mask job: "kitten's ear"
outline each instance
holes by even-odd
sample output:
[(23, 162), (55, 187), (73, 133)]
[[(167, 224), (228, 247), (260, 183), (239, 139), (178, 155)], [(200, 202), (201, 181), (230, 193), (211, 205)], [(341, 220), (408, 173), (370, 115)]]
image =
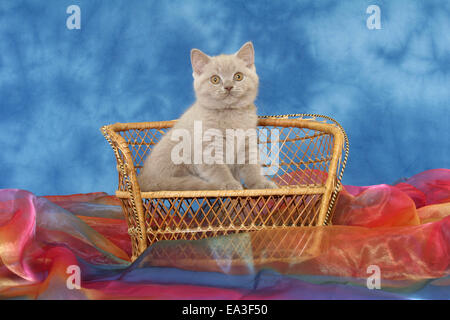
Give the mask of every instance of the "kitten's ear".
[(191, 62), (193, 70), (195, 74), (199, 75), (203, 72), (204, 68), (209, 61), (210, 61), (210, 57), (201, 51), (197, 49), (192, 49), (191, 52)]
[(253, 45), (251, 41), (249, 41), (242, 46), (236, 54), (237, 57), (245, 61), (247, 65), (247, 67), (250, 67), (254, 65), (254, 49)]

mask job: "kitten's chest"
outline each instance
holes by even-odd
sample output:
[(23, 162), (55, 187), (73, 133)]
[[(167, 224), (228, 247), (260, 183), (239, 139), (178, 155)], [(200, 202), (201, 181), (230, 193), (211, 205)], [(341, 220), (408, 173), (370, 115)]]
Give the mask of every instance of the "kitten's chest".
[(245, 130), (250, 129), (255, 129), (257, 124), (257, 119), (256, 112), (246, 111), (238, 111), (220, 112), (211, 118), (207, 126), (214, 129), (218, 129), (222, 131), (228, 129), (241, 129)]

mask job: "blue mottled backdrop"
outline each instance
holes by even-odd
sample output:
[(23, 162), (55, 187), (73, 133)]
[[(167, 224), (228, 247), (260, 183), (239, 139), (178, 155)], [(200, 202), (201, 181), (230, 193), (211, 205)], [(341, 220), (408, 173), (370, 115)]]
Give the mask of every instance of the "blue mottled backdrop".
[[(151, 121), (177, 118), (194, 100), (189, 53), (194, 46), (212, 55), (235, 52), (245, 41), (252, 40), (256, 50), (256, 61), (261, 83), (257, 104), (261, 114), (301, 113), (306, 112), (326, 114), (335, 118), (344, 126), (350, 138), (351, 152), (343, 183), (358, 185), (386, 183), (432, 168), (450, 167), (449, 111), (450, 95), (450, 4), (448, 0), (406, 1), (292, 1), (258, 0), (196, 1), (192, 0), (176, 1), (90, 1), (64, 0), (31, 1), (1, 0), (0, 5), (0, 188), (19, 188), (29, 190), (39, 195), (80, 193), (96, 191), (113, 192), (117, 184), (115, 164), (112, 152), (99, 130), (102, 125), (117, 122)], [(73, 4), (81, 7), (81, 29), (68, 30), (66, 8)], [(369, 30), (365, 24), (370, 15), (365, 10), (373, 3), (381, 8), (381, 29)]]

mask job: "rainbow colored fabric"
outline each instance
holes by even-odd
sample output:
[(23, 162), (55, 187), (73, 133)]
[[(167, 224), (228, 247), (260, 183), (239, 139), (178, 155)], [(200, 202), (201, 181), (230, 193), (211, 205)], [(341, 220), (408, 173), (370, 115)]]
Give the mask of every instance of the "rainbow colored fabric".
[[(332, 227), (294, 228), (282, 231), (271, 230), (193, 241), (166, 241), (157, 243), (147, 249), (143, 255), (132, 264), (129, 260), (131, 248), (126, 225), (117, 199), (104, 193), (38, 197), (27, 191), (14, 189), (0, 189), (0, 298), (29, 299), (450, 299), (450, 293), (450, 169), (435, 169), (420, 173), (395, 185), (377, 185), (364, 187), (346, 186), (340, 196)], [(71, 266), (79, 266), (82, 288), (71, 289), (68, 285)], [(367, 284), (374, 265), (379, 270), (381, 289), (368, 289)]]

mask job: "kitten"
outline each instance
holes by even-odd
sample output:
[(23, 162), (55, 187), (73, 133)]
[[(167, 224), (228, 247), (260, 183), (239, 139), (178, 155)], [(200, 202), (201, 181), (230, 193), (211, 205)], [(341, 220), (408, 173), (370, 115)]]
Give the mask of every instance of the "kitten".
[[(245, 163), (235, 162), (237, 158), (237, 152), (242, 151), (242, 145), (235, 147), (233, 164), (227, 164), (225, 155), (216, 150), (214, 153), (216, 157), (223, 159), (223, 164), (215, 162), (211, 164), (203, 163), (195, 164), (194, 157), (195, 148), (191, 146), (190, 163), (175, 164), (172, 155), (174, 148), (179, 142), (174, 138), (176, 130), (189, 133), (190, 137), (194, 137), (194, 122), (202, 124), (203, 133), (210, 129), (214, 129), (226, 137), (226, 129), (252, 129), (256, 137), (257, 117), (254, 101), (257, 95), (259, 82), (254, 63), (254, 50), (252, 42), (246, 42), (238, 52), (232, 55), (222, 55), (211, 57), (196, 49), (191, 50), (191, 61), (193, 72), (196, 101), (181, 117), (171, 129), (159, 141), (145, 161), (143, 168), (138, 177), (138, 182), (142, 191), (177, 190), (238, 190), (243, 189), (242, 181), (248, 189), (278, 188), (275, 184), (262, 175), (261, 165), (257, 161), (251, 162), (249, 157), (249, 137), (245, 142)], [(204, 149), (210, 142), (200, 141)], [(192, 138), (192, 145), (196, 142)]]

